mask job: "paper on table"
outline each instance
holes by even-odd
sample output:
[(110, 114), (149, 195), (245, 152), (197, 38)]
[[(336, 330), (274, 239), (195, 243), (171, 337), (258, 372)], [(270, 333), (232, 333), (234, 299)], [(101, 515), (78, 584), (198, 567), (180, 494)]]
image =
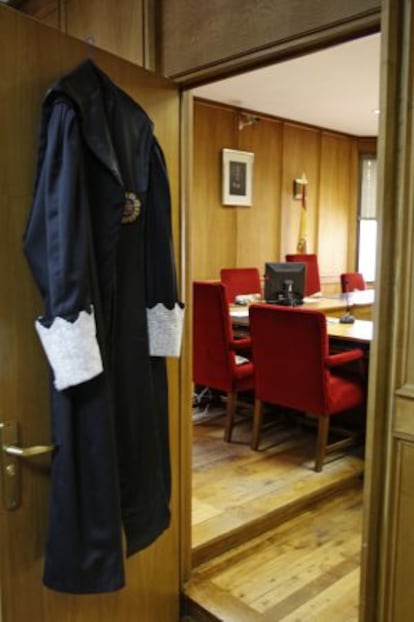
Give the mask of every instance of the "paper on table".
[(334, 324), (340, 323), (339, 322), (339, 318), (333, 317), (326, 316), (327, 323)]
[(248, 317), (249, 313), (249, 309), (247, 308), (246, 308), (239, 309), (235, 309), (230, 311), (230, 316), (236, 318), (241, 318)]
[(320, 298), (308, 297), (310, 296), (302, 298), (304, 303), (320, 302)]

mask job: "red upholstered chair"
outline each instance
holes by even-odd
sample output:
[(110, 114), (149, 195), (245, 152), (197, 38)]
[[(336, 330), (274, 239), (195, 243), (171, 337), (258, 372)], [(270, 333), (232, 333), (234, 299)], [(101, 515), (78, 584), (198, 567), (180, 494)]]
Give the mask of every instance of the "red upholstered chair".
[(236, 296), (240, 295), (257, 294), (261, 294), (261, 284), (259, 270), (256, 268), (234, 268), (232, 269), (221, 269), (220, 274), (221, 282), (226, 286), (227, 299), (230, 304), (235, 302)]
[(345, 293), (351, 292), (357, 290), (366, 290), (366, 284), (364, 278), (362, 274), (357, 272), (352, 272), (350, 273), (343, 273), (340, 275), (341, 287), (342, 292)]
[(345, 363), (362, 359), (364, 352), (360, 349), (350, 350), (337, 354), (329, 355), (326, 318), (322, 312), (297, 308), (280, 307), (273, 305), (251, 305), (250, 310), (250, 320), (253, 360), (255, 375), (255, 404), (252, 449), (258, 449), (263, 413), (263, 403), (270, 403), (314, 415), (318, 418), (318, 436), (315, 466), (315, 471), (321, 471), (326, 452), (349, 446), (356, 439), (349, 437), (328, 445), (328, 436), (331, 417), (348, 410), (364, 405), (366, 392), (363, 377), (353, 370), (353, 366), (344, 366)]
[(297, 262), (302, 262), (306, 263), (306, 273), (305, 296), (310, 296), (321, 291), (321, 287), (319, 269), (317, 255), (315, 254), (287, 254), (285, 257), (286, 261)]
[(250, 347), (251, 342), (250, 338), (240, 339), (235, 341), (232, 336), (232, 329), (225, 289), (224, 285), (219, 282), (198, 282), (193, 283), (193, 380), (195, 384), (207, 386), (227, 393), (226, 425), (224, 439), (230, 443), (234, 419), (237, 396), (237, 392), (252, 390), (254, 386), (253, 366), (251, 361), (240, 364), (236, 364), (236, 352)]

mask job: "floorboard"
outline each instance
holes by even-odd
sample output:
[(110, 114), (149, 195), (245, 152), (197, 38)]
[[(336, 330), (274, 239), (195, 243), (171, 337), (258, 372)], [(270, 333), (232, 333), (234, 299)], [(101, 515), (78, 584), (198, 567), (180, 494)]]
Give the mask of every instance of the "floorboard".
[(223, 407), (219, 405), (194, 414), (193, 433), (192, 553), (195, 566), (287, 520), (314, 503), (339, 491), (354, 485), (363, 472), (363, 460), (360, 449), (330, 456), (321, 473), (315, 473), (313, 465), (316, 437), (316, 431), (303, 424), (303, 419), (280, 413), (268, 412), (259, 452), (250, 450), (251, 423), (251, 406), (246, 406), (238, 416), (231, 443), (223, 442), (224, 414)]
[(314, 622), (358, 622), (359, 577), (362, 511), (362, 482), (356, 482), (355, 486), (337, 495), (314, 504), (305, 511), (276, 527), (218, 556), (194, 569), (190, 583), (186, 587), (186, 596), (189, 602), (194, 601), (212, 616), (208, 619), (229, 622)]

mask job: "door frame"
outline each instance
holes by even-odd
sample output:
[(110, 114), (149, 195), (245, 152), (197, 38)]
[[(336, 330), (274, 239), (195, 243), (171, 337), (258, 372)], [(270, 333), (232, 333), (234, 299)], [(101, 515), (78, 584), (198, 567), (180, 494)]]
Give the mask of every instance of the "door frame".
[[(395, 229), (391, 224), (392, 217), (391, 210), (392, 203), (388, 185), (396, 192), (395, 180), (396, 168), (394, 164), (390, 166), (396, 143), (396, 133), (392, 115), (381, 117), (378, 146), (379, 174), (383, 179), (378, 195), (379, 220), (388, 231), (379, 238), (377, 251), (376, 298), (374, 317), (377, 333), (371, 348), (370, 362), (366, 468), (364, 492), (364, 515), (362, 569), (360, 597), (360, 622), (377, 622), (377, 586), (383, 575), (379, 561), (382, 521), (385, 496), (383, 486), (389, 463), (389, 425), (390, 415), (387, 407), (390, 394), (388, 360), (384, 353), (390, 354), (392, 350), (392, 339), (388, 330), (392, 316), (392, 280), (393, 270), (389, 260), (395, 237)], [(240, 54), (237, 58), (219, 63), (215, 67), (180, 75), (177, 81), (182, 89), (184, 122), (182, 137), (183, 143), (182, 190), (183, 248), (187, 254), (183, 261), (187, 311), (186, 340), (188, 347), (183, 372), (182, 414), (187, 415), (191, 398), (191, 328), (192, 306), (191, 294), (192, 270), (190, 253), (193, 237), (191, 214), (192, 137), (193, 129), (191, 88), (239, 73), (279, 62), (295, 56), (311, 53), (320, 49), (380, 31), (388, 33), (386, 41), (382, 36), (381, 58), (394, 58), (397, 53), (397, 25), (396, 18), (399, 8), (392, 5), (392, 0), (384, 0), (381, 10), (363, 20), (359, 19), (347, 24), (347, 33), (340, 32), (334, 27), (328, 31), (298, 38), (268, 52), (265, 63), (253, 53)], [(191, 447), (192, 443), (191, 416), (183, 418), (182, 461), (181, 484), (183, 493), (181, 530), (182, 554), (182, 581), (188, 580), (191, 574)], [(392, 73), (383, 59), (381, 65), (381, 109), (395, 97), (397, 74), (395, 69)], [(381, 261), (382, 256), (387, 257), (387, 262)]]

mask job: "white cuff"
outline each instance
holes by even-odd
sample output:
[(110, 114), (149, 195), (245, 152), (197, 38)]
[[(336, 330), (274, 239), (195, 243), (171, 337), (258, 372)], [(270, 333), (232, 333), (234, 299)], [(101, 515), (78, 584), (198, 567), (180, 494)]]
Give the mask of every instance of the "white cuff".
[(45, 352), (55, 376), (54, 383), (57, 390), (63, 390), (71, 386), (83, 383), (100, 374), (103, 370), (102, 358), (96, 338), (96, 331), (93, 308), (90, 313), (82, 310), (75, 322), (70, 322), (61, 317), (56, 317), (49, 328), (43, 326), (39, 320), (35, 321), (35, 326)]
[(183, 307), (177, 302), (173, 309), (168, 309), (163, 303), (159, 303), (152, 308), (147, 309), (147, 316), (150, 356), (166, 356), (177, 357), (180, 355), (182, 335), (184, 311)]

